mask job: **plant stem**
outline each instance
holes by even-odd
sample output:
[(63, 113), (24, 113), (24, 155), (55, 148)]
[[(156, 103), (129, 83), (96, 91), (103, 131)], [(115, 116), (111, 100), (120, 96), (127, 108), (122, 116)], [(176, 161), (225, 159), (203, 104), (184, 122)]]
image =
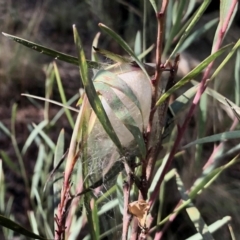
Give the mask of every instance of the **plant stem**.
[[(151, 206), (157, 197), (159, 192), (160, 187), (164, 177), (173, 161), (174, 156), (182, 139), (188, 125), (200, 100), (201, 97), (207, 86), (207, 80), (209, 77), (214, 61), (208, 65), (201, 80), (200, 85), (188, 112), (188, 113), (182, 126), (178, 126), (178, 134), (168, 158), (168, 160), (164, 168), (157, 184), (150, 198), (149, 202), (150, 206)], [(228, 14), (223, 24), (222, 23), (222, 28), (219, 29), (217, 41), (213, 47), (213, 52), (215, 52), (219, 50), (224, 37), (228, 27), (228, 25), (234, 10), (238, 1), (236, 0), (235, 0), (231, 2), (231, 6)]]
[[(156, 161), (157, 156), (160, 150), (161, 140), (161, 135), (159, 138), (158, 142), (153, 147), (149, 149), (149, 145), (151, 141), (151, 138), (156, 137), (156, 134), (152, 131), (154, 131), (152, 127), (154, 117), (155, 113), (158, 114), (155, 107), (156, 101), (158, 99), (160, 80), (161, 82), (161, 76), (162, 70), (161, 65), (162, 49), (164, 33), (165, 17), (166, 9), (168, 4), (168, 0), (163, 0), (160, 12), (156, 14), (157, 20), (157, 31), (156, 54), (156, 64), (155, 75), (153, 81), (154, 91), (152, 99), (152, 110), (150, 114), (148, 131), (147, 138), (148, 152), (147, 156), (146, 161), (143, 161), (142, 168), (142, 180), (146, 182), (149, 182), (150, 177)], [(143, 199), (146, 199), (149, 184), (148, 183), (144, 185), (142, 191), (142, 195)]]

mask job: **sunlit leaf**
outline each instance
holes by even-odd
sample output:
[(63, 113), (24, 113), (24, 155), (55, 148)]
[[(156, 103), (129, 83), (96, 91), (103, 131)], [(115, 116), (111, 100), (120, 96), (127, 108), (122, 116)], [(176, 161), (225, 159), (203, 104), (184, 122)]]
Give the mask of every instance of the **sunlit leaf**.
[(104, 49), (93, 47), (94, 50), (98, 53), (114, 61), (114, 62), (125, 63), (131, 63), (132, 61), (132, 59), (124, 57), (120, 55), (116, 54)]
[(231, 44), (222, 48), (208, 57), (203, 61), (196, 67), (186, 75), (180, 80), (172, 87), (160, 97), (161, 98), (157, 101), (156, 106), (160, 105), (162, 103), (174, 92), (178, 89), (183, 86), (191, 80), (193, 79), (199, 74), (213, 61), (222, 54), (233, 45)]
[(125, 50), (133, 59), (139, 66), (149, 79), (150, 82), (150, 79), (148, 74), (144, 67), (143, 63), (141, 62), (130, 47), (118, 34), (108, 27), (101, 23), (100, 22), (99, 27), (109, 35)]

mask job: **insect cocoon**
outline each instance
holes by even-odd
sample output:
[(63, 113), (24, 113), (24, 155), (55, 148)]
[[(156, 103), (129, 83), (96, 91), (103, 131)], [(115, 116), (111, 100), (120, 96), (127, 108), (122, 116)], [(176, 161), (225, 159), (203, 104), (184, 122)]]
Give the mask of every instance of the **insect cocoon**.
[[(131, 65), (122, 65), (120, 67), (106, 71), (101, 71), (96, 74), (94, 78), (94, 84), (102, 103), (104, 109), (110, 121), (112, 126), (122, 145), (129, 155), (135, 155), (137, 151), (137, 144), (133, 135), (125, 125), (125, 124), (130, 122), (134, 127), (140, 129), (139, 133), (142, 134), (147, 128), (151, 108), (152, 90), (152, 86), (150, 80), (140, 68), (129, 66)], [(92, 119), (96, 119), (89, 133), (88, 140), (88, 153), (89, 157), (88, 161), (88, 169), (91, 180), (95, 181), (104, 176), (113, 166), (115, 162), (120, 160), (121, 157), (117, 148), (107, 134), (99, 121), (96, 117), (94, 112), (92, 110)], [(113, 102), (117, 98), (122, 103), (115, 106)], [(101, 91), (100, 85), (104, 86), (105, 83), (107, 86), (105, 91)]]

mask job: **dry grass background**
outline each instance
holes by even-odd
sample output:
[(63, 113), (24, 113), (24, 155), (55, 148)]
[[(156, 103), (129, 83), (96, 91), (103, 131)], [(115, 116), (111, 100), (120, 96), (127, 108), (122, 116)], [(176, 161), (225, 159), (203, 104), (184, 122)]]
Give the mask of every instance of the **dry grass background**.
[[(18, 1), (0, 0), (0, 21), (1, 31), (9, 33), (69, 54), (75, 55), (76, 50), (73, 41), (72, 24), (76, 24), (83, 41), (88, 59), (90, 57), (92, 41), (98, 30), (97, 23), (102, 22), (114, 29), (129, 43), (133, 44), (135, 36), (137, 30), (141, 29), (142, 20), (141, 1), (116, 1), (106, 0), (102, 1), (94, 0), (79, 1), (75, 0), (58, 2), (51, 0), (36, 1), (26, 0)], [(46, 67), (52, 59), (18, 45), (1, 36), (0, 41), (0, 119), (9, 128), (11, 116), (11, 105), (17, 101), (19, 108), (16, 127), (19, 147), (23, 145), (29, 133), (26, 126), (33, 122), (38, 123), (43, 117), (41, 107), (34, 106), (25, 98), (19, 95), (25, 91), (39, 96), (44, 96), (44, 87), (46, 75)], [(198, 198), (197, 204), (202, 209), (202, 213), (208, 223), (227, 215), (231, 215), (234, 219), (233, 225), (240, 225), (240, 169), (236, 164), (233, 168), (229, 169), (217, 182)], [(7, 185), (7, 197), (14, 196), (13, 212), (17, 220), (23, 225), (27, 224), (25, 213), (29, 206), (25, 198), (25, 191), (20, 177), (4, 166)], [(200, 39), (196, 40), (183, 55), (182, 64), (179, 74), (183, 74), (191, 69), (209, 54), (214, 32), (212, 31)], [(80, 86), (78, 67), (65, 63), (57, 62), (67, 96), (71, 97)], [(189, 150), (176, 164), (183, 177), (184, 182), (190, 186), (196, 173), (189, 174), (192, 168), (191, 157), (194, 153)], [(219, 81), (219, 91), (229, 97), (235, 91), (229, 84), (233, 72), (234, 62), (229, 62), (227, 70), (221, 74)], [(208, 133), (213, 132), (211, 121), (218, 121), (217, 127), (224, 131), (228, 125), (224, 119), (223, 111), (217, 110), (220, 117), (216, 117), (214, 111), (210, 111), (209, 120), (209, 126), (205, 126)], [(65, 128), (67, 133), (66, 142), (72, 133), (64, 116), (59, 124), (49, 133), (54, 142), (61, 128)], [(24, 160), (28, 167), (28, 174), (31, 176), (36, 156), (36, 148), (32, 147), (28, 152)], [(15, 158), (14, 152), (6, 136), (0, 132), (0, 150), (6, 151), (10, 157)], [(118, 46), (105, 36), (101, 36), (100, 46), (116, 53), (122, 53)], [(232, 42), (240, 37), (238, 16), (236, 24), (231, 30), (226, 42)], [(155, 24), (152, 20), (148, 25), (150, 32), (146, 43), (154, 43), (155, 33)], [(206, 21), (214, 17), (215, 7), (213, 3), (202, 21)], [(196, 134), (193, 120), (192, 127), (186, 134), (186, 141)], [(209, 156), (212, 145), (206, 145), (204, 149), (206, 157)], [(59, 99), (58, 92), (54, 90), (53, 99)], [(222, 239), (222, 232), (216, 234), (216, 239)], [(51, 114), (55, 114), (56, 108), (52, 107)], [(147, 60), (152, 61), (155, 56), (149, 56)]]

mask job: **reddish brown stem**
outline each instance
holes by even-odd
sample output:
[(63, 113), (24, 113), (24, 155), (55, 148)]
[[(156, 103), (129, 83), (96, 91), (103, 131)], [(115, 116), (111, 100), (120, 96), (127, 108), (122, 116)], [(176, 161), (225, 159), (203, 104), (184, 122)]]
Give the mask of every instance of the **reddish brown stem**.
[(158, 97), (158, 92), (161, 76), (162, 69), (161, 66), (162, 49), (163, 41), (163, 34), (165, 22), (165, 14), (168, 3), (168, 0), (165, 0), (162, 2), (161, 11), (156, 15), (157, 19), (158, 27), (157, 32), (156, 55), (156, 66), (155, 75), (153, 80), (154, 94), (153, 92), (152, 103), (152, 110), (150, 114), (148, 130), (147, 137), (146, 135), (147, 142), (148, 156), (147, 154), (146, 160), (143, 161), (142, 168), (142, 182), (148, 184), (143, 185), (143, 187), (141, 190), (141, 194), (140, 198), (146, 199), (149, 185), (148, 182), (159, 151), (159, 144), (149, 149), (149, 143), (151, 142), (151, 138), (156, 135), (152, 132), (152, 127), (154, 116), (156, 112), (155, 104)]

